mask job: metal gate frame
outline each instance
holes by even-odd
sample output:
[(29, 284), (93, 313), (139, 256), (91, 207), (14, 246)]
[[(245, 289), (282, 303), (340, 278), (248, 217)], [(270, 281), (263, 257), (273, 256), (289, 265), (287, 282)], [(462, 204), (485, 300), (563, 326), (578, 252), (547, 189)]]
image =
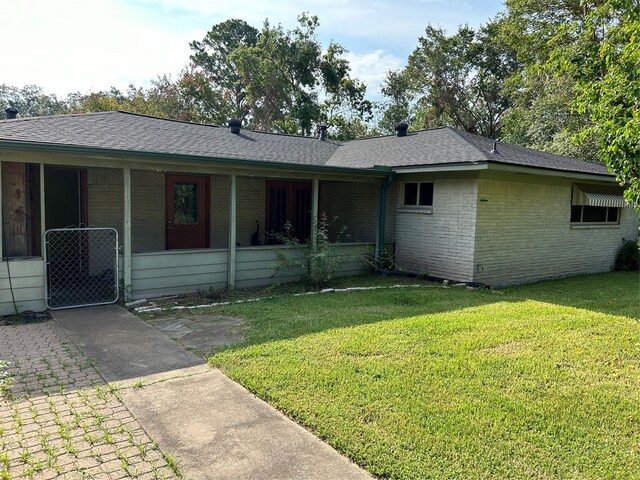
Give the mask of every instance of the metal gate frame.
[[(59, 228), (46, 230), (43, 236), (43, 251), (45, 282), (45, 302), (48, 309), (57, 310), (89, 306), (112, 304), (118, 301), (120, 292), (119, 279), (119, 240), (117, 230), (113, 228), (101, 227), (73, 227), (69, 228)], [(71, 305), (55, 306), (51, 304), (52, 295), (51, 286), (51, 274), (53, 270), (50, 265), (50, 241), (49, 237), (52, 232), (85, 232), (89, 235), (97, 231), (107, 231), (112, 232), (114, 236), (113, 265), (114, 290), (115, 296), (114, 300), (80, 303)], [(78, 251), (81, 263), (83, 260), (83, 255), (90, 255), (89, 249), (89, 245), (86, 245), (87, 252)], [(82, 268), (89, 268), (88, 261)], [(112, 258), (110, 252), (108, 258)]]

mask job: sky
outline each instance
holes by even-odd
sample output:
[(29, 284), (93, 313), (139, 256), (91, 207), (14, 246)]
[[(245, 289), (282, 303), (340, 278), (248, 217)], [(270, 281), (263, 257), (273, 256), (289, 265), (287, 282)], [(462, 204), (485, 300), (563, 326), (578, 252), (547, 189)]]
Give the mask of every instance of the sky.
[(109, 89), (112, 85), (124, 91), (128, 85), (147, 86), (151, 80), (165, 73), (174, 77), (188, 63), (190, 54), (189, 41), (202, 39), (213, 25), (231, 18), (239, 18), (259, 29), (267, 17), (272, 25), (280, 24), (287, 29), (294, 27), (299, 13), (306, 12), (319, 17), (320, 25), (317, 33), (323, 45), (334, 39), (350, 52), (345, 56), (351, 63), (353, 76), (367, 82), (369, 98), (379, 97), (379, 86), (387, 71), (402, 68), (428, 23), (452, 32), (463, 23), (477, 28), (503, 10), (502, 0), (384, 0), (313, 0), (0, 0), (0, 14), (3, 40), (0, 44), (0, 83), (20, 87), (30, 84), (40, 85), (45, 92), (63, 96), (73, 92), (94, 92)]

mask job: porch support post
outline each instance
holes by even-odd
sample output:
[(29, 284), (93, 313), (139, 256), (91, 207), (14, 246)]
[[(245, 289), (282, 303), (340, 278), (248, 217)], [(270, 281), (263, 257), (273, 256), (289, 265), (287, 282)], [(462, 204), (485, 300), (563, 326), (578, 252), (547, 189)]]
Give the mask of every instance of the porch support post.
[(1, 206), (3, 201), (2, 192), (2, 161), (0, 161), (0, 262), (2, 262), (3, 256), (3, 234), (3, 221), (2, 210), (3, 210)]
[(389, 176), (380, 184), (378, 209), (377, 232), (374, 256), (374, 261), (376, 268), (381, 268), (382, 256), (384, 250), (386, 215), (386, 204), (387, 190), (393, 178)]
[(131, 217), (131, 173), (130, 168), (123, 168), (124, 180), (124, 224), (123, 228), (124, 238), (124, 249), (123, 253), (124, 261), (124, 298), (126, 302), (130, 302), (132, 295), (132, 269), (131, 232), (132, 228)]
[(236, 228), (237, 218), (236, 214), (237, 202), (237, 186), (236, 175), (230, 175), (229, 217), (229, 230), (228, 253), (228, 289), (231, 290), (235, 289), (236, 271)]
[(311, 238), (312, 246), (315, 247), (317, 240), (318, 221), (319, 207), (319, 179), (315, 178), (312, 182), (312, 196), (311, 219)]
[(46, 215), (45, 208), (46, 204), (45, 199), (45, 164), (41, 162), (39, 170), (40, 192), (40, 226), (41, 248), (41, 256), (45, 259), (45, 252), (44, 235), (46, 231)]

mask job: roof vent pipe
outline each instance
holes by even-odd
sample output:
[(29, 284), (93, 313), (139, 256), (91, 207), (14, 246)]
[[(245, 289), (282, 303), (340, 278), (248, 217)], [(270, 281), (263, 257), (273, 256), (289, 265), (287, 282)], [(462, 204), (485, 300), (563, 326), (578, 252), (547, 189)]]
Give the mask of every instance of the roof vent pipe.
[(494, 140), (493, 145), (493, 147), (491, 151), (489, 152), (492, 154), (499, 154), (497, 147), (498, 143), (497, 140)]
[(228, 123), (230, 129), (230, 133), (235, 134), (239, 134), (242, 122), (238, 119), (230, 119)]
[(324, 141), (326, 140), (326, 134), (328, 126), (326, 125), (320, 125), (318, 126), (319, 132), (319, 140)]
[(17, 119), (18, 109), (14, 107), (10, 107), (6, 109), (5, 108), (6, 118), (7, 119)]
[(399, 122), (395, 127), (395, 129), (397, 137), (403, 137), (407, 135), (408, 128), (408, 124), (405, 122)]

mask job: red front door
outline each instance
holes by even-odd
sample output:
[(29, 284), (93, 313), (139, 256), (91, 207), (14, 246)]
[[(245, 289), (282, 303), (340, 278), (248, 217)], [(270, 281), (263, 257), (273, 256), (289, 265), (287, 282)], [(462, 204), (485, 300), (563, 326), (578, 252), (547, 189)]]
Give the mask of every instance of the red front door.
[(209, 244), (209, 194), (208, 190), (209, 178), (204, 176), (173, 175), (167, 173), (166, 180), (166, 210), (167, 226), (166, 245), (167, 249), (207, 248)]

